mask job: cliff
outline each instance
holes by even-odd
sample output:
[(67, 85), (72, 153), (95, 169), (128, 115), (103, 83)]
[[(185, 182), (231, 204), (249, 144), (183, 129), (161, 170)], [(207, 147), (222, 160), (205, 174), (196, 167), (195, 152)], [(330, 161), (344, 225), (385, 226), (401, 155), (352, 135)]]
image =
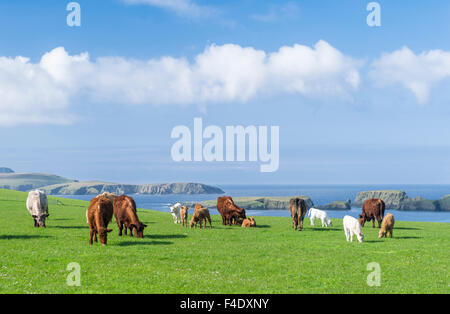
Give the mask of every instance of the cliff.
[[(233, 197), (233, 200), (237, 206), (242, 207), (249, 210), (265, 210), (269, 209), (276, 210), (289, 210), (289, 202), (292, 197)], [(209, 207), (216, 207), (217, 203), (217, 200), (210, 200), (201, 202), (202, 205)], [(306, 203), (308, 209), (314, 206), (312, 201), (309, 197), (305, 196), (294, 196), (304, 199)]]
[(320, 209), (325, 210), (350, 210), (351, 208), (351, 203), (348, 201), (335, 201), (331, 203), (324, 205), (317, 205), (314, 207)]
[(87, 181), (85, 182), (75, 182), (46, 186), (39, 188), (48, 194), (57, 195), (94, 195), (105, 192), (116, 193), (117, 195), (124, 194), (152, 194), (156, 195), (171, 194), (221, 194), (225, 193), (219, 188), (198, 183), (178, 183), (156, 184), (146, 184), (140, 185), (124, 184), (120, 184), (97, 181)]
[(450, 211), (450, 195), (445, 195), (442, 199), (438, 200), (430, 200), (419, 197), (409, 198), (407, 194), (403, 191), (366, 191), (358, 193), (353, 204), (355, 206), (361, 206), (364, 201), (371, 198), (379, 198), (383, 200), (386, 204), (386, 208), (391, 209), (406, 211)]
[(408, 198), (407, 194), (403, 191), (395, 190), (385, 190), (381, 191), (367, 191), (359, 192), (356, 197), (353, 203), (353, 206), (362, 207), (363, 202), (368, 199), (375, 198), (382, 199), (385, 203), (387, 208), (393, 209), (397, 209), (400, 207), (400, 203), (404, 201)]

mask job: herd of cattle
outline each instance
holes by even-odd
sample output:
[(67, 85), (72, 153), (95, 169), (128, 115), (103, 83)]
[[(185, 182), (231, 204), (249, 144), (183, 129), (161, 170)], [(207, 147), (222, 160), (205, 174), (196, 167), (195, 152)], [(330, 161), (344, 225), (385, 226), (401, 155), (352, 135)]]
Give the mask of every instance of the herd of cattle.
[[(97, 235), (102, 245), (107, 245), (107, 234), (113, 230), (107, 228), (114, 215), (119, 231), (118, 236), (129, 231), (130, 237), (134, 235), (139, 238), (143, 238), (143, 231), (147, 226), (139, 220), (136, 209), (136, 204), (133, 198), (125, 195), (117, 196), (112, 193), (103, 193), (91, 199), (86, 215), (86, 220), (90, 230), (90, 237), (89, 244), (93, 245), (93, 241), (98, 242)], [(372, 227), (375, 228), (375, 219), (378, 223), (379, 237), (391, 237), (394, 225), (394, 218), (391, 213), (384, 216), (385, 204), (381, 199), (369, 199), (364, 202), (359, 220), (350, 216), (345, 216), (343, 220), (344, 231), (347, 241), (352, 241), (354, 234), (359, 242), (363, 242), (364, 236), (362, 229), (366, 221), (372, 221)], [(221, 216), (223, 225), (240, 225), (244, 227), (257, 227), (254, 217), (246, 217), (245, 210), (234, 203), (230, 196), (222, 196), (217, 198), (217, 209)], [(289, 205), (294, 229), (301, 231), (303, 227), (303, 221), (308, 212), (312, 227), (317, 219), (321, 220), (322, 227), (332, 227), (332, 223), (325, 211), (314, 208), (307, 209), (305, 201), (300, 198), (292, 198)], [(26, 204), (29, 212), (33, 218), (35, 227), (46, 227), (45, 220), (49, 217), (47, 196), (43, 191), (35, 190), (29, 192)], [(212, 225), (209, 209), (197, 203), (194, 207), (194, 211), (189, 224), (189, 228), (195, 228), (199, 222), (200, 227), (206, 228), (208, 222), (211, 229)], [(189, 206), (177, 203), (169, 208), (175, 224), (181, 223), (183, 227), (187, 227)]]

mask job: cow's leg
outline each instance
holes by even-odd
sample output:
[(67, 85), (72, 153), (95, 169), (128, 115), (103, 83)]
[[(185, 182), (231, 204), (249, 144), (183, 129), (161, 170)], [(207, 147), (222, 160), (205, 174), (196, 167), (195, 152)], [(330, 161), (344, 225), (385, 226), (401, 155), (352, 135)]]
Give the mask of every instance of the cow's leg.
[(343, 230), (345, 231), (345, 234), (347, 242), (349, 242), (349, 230), (347, 229)]
[(39, 226), (36, 219), (34, 218), (33, 217), (34, 221), (34, 227), (39, 227)]
[[(211, 219), (209, 215), (207, 218), (209, 222), (210, 226), (210, 229), (212, 229)], [(205, 221), (205, 226), (206, 224), (206, 219)]]
[(93, 229), (90, 229), (90, 236), (89, 245), (92, 245), (93, 243), (93, 232), (94, 234)]
[(378, 218), (378, 228), (382, 228), (381, 227), (382, 220), (380, 216)]
[(97, 242), (98, 242), (97, 236), (97, 232), (98, 231), (94, 230), (94, 241)]
[(375, 217), (374, 217), (371, 219), (372, 221), (373, 228), (375, 228)]
[(311, 226), (314, 226), (314, 221), (315, 217), (313, 216), (310, 217), (310, 222)]
[(122, 236), (123, 227), (123, 223), (121, 222), (116, 223), (118, 224), (119, 233), (117, 234), (120, 236)]
[(353, 240), (353, 232), (352, 231), (348, 231), (350, 232), (350, 242), (354, 241)]
[(393, 229), (389, 230), (389, 237), (392, 238), (393, 236), (393, 230), (391, 230)]
[(128, 228), (126, 224), (124, 224), (124, 234), (127, 235), (128, 235), (128, 230), (127, 232)]

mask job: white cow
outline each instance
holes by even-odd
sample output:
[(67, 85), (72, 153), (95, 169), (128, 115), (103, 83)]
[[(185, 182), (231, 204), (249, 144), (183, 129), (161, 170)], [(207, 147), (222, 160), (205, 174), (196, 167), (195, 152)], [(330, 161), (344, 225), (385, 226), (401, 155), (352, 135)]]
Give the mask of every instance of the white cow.
[(309, 213), (311, 226), (314, 226), (314, 222), (316, 219), (320, 219), (322, 224), (322, 227), (332, 227), (332, 223), (328, 216), (327, 212), (314, 208), (310, 208)]
[(352, 242), (353, 238), (353, 235), (357, 235), (356, 236), (359, 242), (363, 242), (364, 236), (362, 232), (361, 226), (359, 222), (356, 218), (346, 215), (343, 219), (343, 221), (344, 229), (347, 241)]
[(46, 227), (45, 223), (45, 219), (49, 216), (48, 207), (48, 201), (45, 192), (38, 190), (34, 190), (29, 192), (26, 204), (29, 212), (32, 216), (34, 220), (34, 227)]
[(176, 203), (170, 207), (170, 211), (173, 217), (175, 225), (181, 222), (180, 210), (182, 205), (180, 205), (182, 204), (178, 202)]

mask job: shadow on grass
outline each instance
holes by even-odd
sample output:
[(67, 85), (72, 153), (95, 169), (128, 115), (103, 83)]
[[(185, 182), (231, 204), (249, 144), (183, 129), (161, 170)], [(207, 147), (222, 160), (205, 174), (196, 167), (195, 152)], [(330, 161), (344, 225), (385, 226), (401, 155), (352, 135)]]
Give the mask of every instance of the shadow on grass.
[(310, 228), (306, 228), (303, 230), (320, 231), (337, 231), (342, 230), (338, 228), (334, 228), (318, 227), (312, 227)]
[(374, 243), (385, 242), (382, 240), (365, 240), (362, 242), (369, 243)]
[(422, 230), (421, 228), (417, 228), (405, 227), (395, 227), (394, 225), (394, 231), (395, 229), (402, 230)]
[(156, 239), (175, 239), (184, 238), (188, 237), (186, 235), (176, 234), (163, 234), (159, 235), (155, 234), (149, 234), (151, 235), (146, 235), (145, 238)]
[(145, 245), (143, 246), (158, 245), (168, 245), (173, 244), (173, 242), (167, 241), (142, 241), (136, 240), (138, 241), (127, 241), (118, 243), (117, 246), (138, 246)]
[(51, 228), (66, 229), (89, 229), (89, 226), (47, 226), (47, 228)]
[(397, 237), (395, 236), (391, 239), (423, 239), (423, 237), (411, 236), (407, 236)]
[(52, 218), (54, 219), (47, 218), (48, 221), (64, 221), (73, 220), (75, 219), (63, 218)]
[(0, 240), (11, 240), (18, 239), (23, 240), (32, 239), (45, 238), (49, 238), (52, 236), (44, 235), (0, 235)]
[(271, 228), (271, 226), (269, 225), (256, 225), (256, 228)]

